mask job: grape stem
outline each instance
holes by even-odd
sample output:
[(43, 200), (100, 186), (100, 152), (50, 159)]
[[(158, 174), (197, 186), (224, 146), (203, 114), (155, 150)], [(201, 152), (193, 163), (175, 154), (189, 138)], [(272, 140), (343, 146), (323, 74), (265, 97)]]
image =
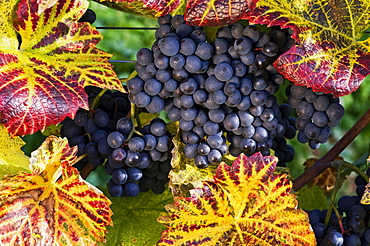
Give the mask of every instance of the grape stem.
[(89, 161), (82, 170), (81, 169), (80, 175), (85, 181), (86, 179), (93, 170), (95, 170), (95, 168), (97, 167), (93, 166)]
[(337, 173), (335, 183), (335, 185), (330, 197), (330, 205), (327, 212), (326, 217), (324, 222), (325, 226), (329, 226), (328, 225), (333, 208), (334, 210), (337, 215), (338, 220), (341, 219), (335, 206), (333, 205), (334, 203), (335, 198), (339, 188), (340, 188), (340, 184), (341, 168), (341, 162), (339, 161), (335, 161), (337, 169)]
[(369, 177), (361, 170), (356, 166), (350, 163), (346, 162), (342, 160), (337, 161), (331, 163), (332, 166), (343, 166), (350, 169), (355, 172), (360, 176), (366, 180), (366, 181), (369, 180)]
[(352, 127), (325, 155), (314, 163), (314, 164), (301, 175), (293, 181), (293, 190), (297, 191), (314, 178), (331, 166), (331, 163), (355, 138), (370, 122), (370, 107), (364, 114)]
[(78, 156), (73, 163), (73, 166), (75, 164), (87, 156), (87, 154), (83, 154), (79, 156)]

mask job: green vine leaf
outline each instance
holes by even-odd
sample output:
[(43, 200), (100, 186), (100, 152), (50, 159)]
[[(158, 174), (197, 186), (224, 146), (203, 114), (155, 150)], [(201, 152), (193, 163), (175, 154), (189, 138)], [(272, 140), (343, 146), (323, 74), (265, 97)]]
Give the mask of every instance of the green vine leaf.
[(111, 206), (113, 213), (112, 219), (114, 223), (114, 227), (109, 229), (106, 245), (146, 245), (151, 246), (156, 244), (160, 237), (161, 233), (165, 228), (164, 226), (156, 221), (157, 217), (165, 214), (164, 205), (174, 201), (171, 192), (167, 188), (163, 193), (159, 195), (152, 192), (141, 193), (136, 197), (128, 197), (124, 198), (120, 197), (111, 197), (105, 189), (103, 189), (109, 198), (113, 203)]

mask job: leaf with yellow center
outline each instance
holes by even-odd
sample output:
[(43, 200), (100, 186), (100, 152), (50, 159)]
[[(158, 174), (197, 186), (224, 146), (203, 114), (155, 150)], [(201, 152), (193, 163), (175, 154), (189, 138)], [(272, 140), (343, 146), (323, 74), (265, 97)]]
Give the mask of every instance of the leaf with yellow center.
[(0, 157), (0, 179), (7, 174), (14, 174), (19, 171), (29, 172), (28, 162), (28, 158), (20, 148), (25, 144), (23, 140), (19, 137), (11, 137), (7, 130), (0, 124), (0, 150), (1, 148)]
[(31, 174), (25, 173), (20, 173), (16, 175), (6, 176), (0, 183), (0, 245), (96, 245), (105, 240), (106, 225), (112, 225), (110, 206), (111, 202), (104, 196), (102, 192), (82, 179), (79, 174), (78, 170), (71, 166), (76, 158), (77, 147), (69, 148), (67, 139), (61, 139), (53, 136), (46, 139), (39, 149), (33, 152), (30, 161)]
[(263, 246), (278, 245), (316, 245), (314, 234), (310, 228), (307, 213), (297, 208), (297, 201), (295, 195), (290, 193), (292, 185), (285, 174), (273, 175), (278, 158), (269, 156), (263, 157), (259, 152), (250, 157), (241, 154), (230, 167), (223, 163), (219, 165), (214, 176), (214, 181), (204, 182), (202, 188), (193, 189), (190, 197), (177, 198), (174, 203), (166, 206), (169, 216), (158, 218), (159, 222), (163, 223), (169, 228), (163, 232), (158, 245), (257, 245)]

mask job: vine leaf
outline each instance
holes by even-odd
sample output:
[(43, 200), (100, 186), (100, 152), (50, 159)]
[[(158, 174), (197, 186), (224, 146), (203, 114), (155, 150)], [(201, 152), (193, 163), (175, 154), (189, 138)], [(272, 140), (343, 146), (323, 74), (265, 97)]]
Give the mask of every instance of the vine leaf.
[[(365, 205), (369, 205), (370, 203), (370, 180), (369, 178), (369, 182), (366, 186), (366, 189), (361, 199), (360, 203)], [(367, 164), (370, 164), (370, 155), (367, 159)]]
[[(339, 180), (337, 180), (338, 168), (333, 166), (328, 168), (324, 171), (311, 180), (308, 184), (309, 187), (315, 186), (315, 185), (319, 187), (323, 190), (326, 195), (330, 195), (335, 187), (335, 183), (338, 182), (338, 187), (339, 189), (342, 185), (346, 177), (343, 175), (341, 175)], [(312, 166), (318, 159), (314, 158), (309, 158), (304, 162), (305, 170), (306, 170)], [(343, 160), (343, 158), (339, 156), (339, 157), (335, 158), (335, 161)]]
[(202, 26), (219, 26), (224, 25), (231, 24), (241, 19), (245, 19), (249, 13), (253, 5), (251, 0), (244, 1), (226, 0), (188, 0), (186, 11), (184, 17), (189, 25)]
[(107, 235), (106, 245), (116, 246), (117, 245), (146, 245), (150, 246), (155, 245), (161, 236), (161, 232), (166, 228), (155, 220), (157, 217), (165, 214), (164, 206), (169, 203), (173, 202), (173, 197), (169, 189), (167, 189), (161, 194), (155, 194), (151, 191), (147, 192), (140, 192), (138, 196), (134, 197), (128, 197), (124, 198), (120, 197), (112, 197), (109, 195), (107, 190), (103, 189), (108, 198), (110, 198), (112, 202), (111, 208), (113, 212), (112, 219), (114, 223), (114, 228), (109, 228), (109, 232)]
[[(78, 108), (88, 109), (88, 102), (84, 87), (90, 85), (124, 91), (122, 86), (108, 61), (111, 55), (100, 50), (95, 47), (102, 37), (97, 30), (88, 23), (78, 23), (77, 21), (87, 9), (89, 3), (85, 0), (73, 0), (59, 1), (51, 7), (46, 9), (41, 15), (37, 14), (39, 5), (36, 0), (22, 0), (17, 4), (17, 0), (6, 2), (0, 7), (1, 28), (0, 49), (0, 115), (1, 121), (12, 135), (24, 135), (31, 134), (39, 130), (44, 130), (46, 126), (59, 123), (67, 116), (73, 118)], [(15, 13), (9, 12), (9, 9), (16, 9)], [(16, 41), (18, 34), (22, 42)], [(15, 15), (14, 20), (9, 17)]]
[(32, 173), (21, 173), (6, 176), (0, 182), (0, 245), (97, 245), (97, 243), (105, 240), (106, 226), (112, 226), (111, 217), (112, 213), (109, 207), (111, 203), (102, 192), (82, 179), (77, 169), (71, 166), (76, 159), (77, 147), (69, 148), (67, 140), (51, 136), (44, 141), (40, 148), (33, 152), (29, 161)]
[(183, 5), (185, 0), (158, 0), (154, 1), (140, 0), (94, 0), (97, 2), (107, 6), (113, 9), (129, 13), (151, 18), (156, 18), (170, 13), (175, 12)]
[(205, 169), (200, 169), (195, 167), (194, 160), (191, 160), (185, 157), (184, 150), (184, 143), (180, 139), (180, 131), (178, 126), (178, 122), (171, 123), (173, 127), (176, 127), (176, 132), (172, 132), (174, 136), (172, 141), (174, 145), (172, 152), (172, 156), (171, 163), (172, 168), (169, 174), (169, 186), (174, 197), (181, 196), (186, 196), (190, 195), (189, 191), (194, 188), (202, 187), (202, 181), (213, 180), (213, 177), (215, 170), (214, 166), (210, 166)]
[(0, 157), (0, 179), (6, 174), (14, 174), (18, 172), (18, 171), (29, 172), (28, 162), (28, 158), (20, 148), (26, 143), (19, 137), (10, 138), (8, 131), (4, 127), (0, 125), (0, 150), (1, 148)]
[(273, 175), (278, 158), (269, 156), (263, 157), (259, 152), (249, 157), (241, 154), (230, 167), (222, 162), (216, 170), (213, 181), (203, 181), (203, 187), (191, 190), (191, 197), (176, 198), (174, 203), (165, 207), (170, 215), (161, 217), (157, 220), (169, 228), (163, 232), (158, 245), (265, 245), (316, 245), (314, 234), (310, 228), (307, 214), (302, 210), (296, 209), (297, 203), (295, 195), (290, 193), (292, 185), (285, 174)]
[(40, 15), (47, 9), (51, 7), (58, 2), (56, 1), (58, 0), (39, 0), (37, 1), (38, 7), (38, 15)]
[(297, 85), (311, 87), (315, 91), (331, 93), (335, 96), (341, 96), (349, 94), (357, 89), (365, 77), (370, 74), (370, 38), (360, 41), (363, 34), (370, 26), (370, 0), (357, 0), (349, 2), (344, 0), (261, 0), (256, 3), (256, 7), (253, 12), (248, 18), (251, 24), (265, 24), (269, 26), (278, 25), (284, 28), (291, 27), (294, 31), (292, 36), (298, 43), (276, 60), (274, 64), (278, 71)]

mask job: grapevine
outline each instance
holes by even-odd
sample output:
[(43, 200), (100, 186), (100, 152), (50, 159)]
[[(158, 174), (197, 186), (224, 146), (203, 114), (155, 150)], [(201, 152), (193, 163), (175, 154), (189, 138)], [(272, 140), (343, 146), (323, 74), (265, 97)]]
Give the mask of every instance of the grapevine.
[[(61, 2), (38, 2), (34, 0), (5, 1), (0, 9), (2, 32), (0, 39), (0, 146), (5, 151), (0, 154), (0, 174), (5, 175), (0, 181), (0, 244), (58, 245), (62, 243), (96, 245), (103, 243), (112, 245), (136, 243), (140, 245), (233, 245), (370, 245), (370, 158), (368, 152), (355, 161), (348, 161), (348, 155), (368, 133), (370, 120), (368, 98), (358, 88), (365, 90), (370, 77), (368, 16), (369, 2), (364, 0), (352, 5), (341, 0), (300, 1), (293, 3), (283, 0), (261, 0), (244, 3), (235, 2), (162, 0), (153, 2), (135, 1), (103, 2), (110, 8), (143, 16), (133, 20), (152, 24), (143, 27), (115, 26), (105, 25), (97, 4), (83, 0), (68, 0)], [(114, 57), (105, 51), (109, 46), (95, 47), (103, 36), (112, 37), (117, 31), (128, 35), (120, 42), (121, 48), (112, 48)], [(129, 39), (138, 31), (144, 31), (135, 46)], [(357, 97), (350, 106), (345, 95), (353, 93)], [(354, 110), (358, 114), (350, 120), (346, 116)], [(302, 161), (308, 154), (302, 151), (318, 156)], [(21, 152), (22, 141), (18, 135), (22, 135), (26, 143)], [(354, 195), (345, 192), (352, 186)], [(348, 132), (341, 132), (343, 126), (348, 126)], [(69, 229), (76, 226), (77, 235)], [(128, 52), (132, 58), (123, 58)], [(356, 157), (363, 153), (350, 153)]]

